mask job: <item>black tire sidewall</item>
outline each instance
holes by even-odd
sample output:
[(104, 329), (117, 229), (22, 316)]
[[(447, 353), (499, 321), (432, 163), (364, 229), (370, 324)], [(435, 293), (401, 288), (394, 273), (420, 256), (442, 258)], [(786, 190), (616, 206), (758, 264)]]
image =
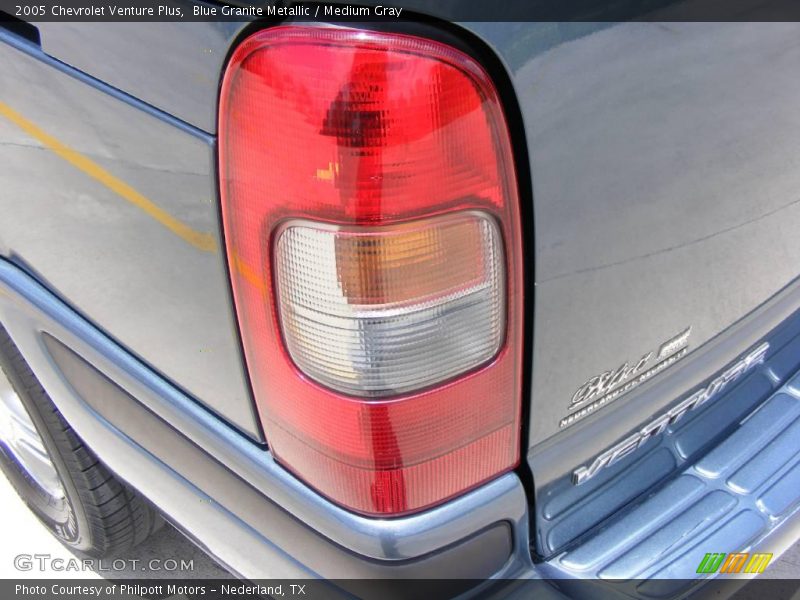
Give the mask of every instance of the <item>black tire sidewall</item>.
[(60, 505), (34, 482), (23, 468), (0, 447), (0, 466), (18, 493), (38, 518), (57, 538), (70, 547), (80, 551), (89, 550), (93, 547), (91, 531), (80, 493), (68, 464), (74, 460), (69, 427), (42, 388), (10, 339), (3, 340), (5, 332), (0, 327), (0, 365), (21, 400), (40, 436), (64, 487), (65, 497)]

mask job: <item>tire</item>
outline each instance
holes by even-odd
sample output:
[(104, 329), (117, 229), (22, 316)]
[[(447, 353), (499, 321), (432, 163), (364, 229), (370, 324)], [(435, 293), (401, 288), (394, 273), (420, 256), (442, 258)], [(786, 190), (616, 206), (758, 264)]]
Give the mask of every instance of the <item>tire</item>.
[(15, 406), (18, 412), (21, 404), (40, 439), (41, 444), (55, 471), (51, 477), (42, 477), (41, 461), (27, 461), (40, 469), (26, 467), (20, 453), (20, 445), (13, 445), (10, 440), (16, 436), (5, 434), (10, 430), (0, 427), (0, 452), (0, 467), (23, 500), (44, 525), (65, 545), (94, 557), (110, 556), (128, 550), (141, 542), (163, 525), (163, 521), (155, 509), (140, 495), (115, 477), (83, 442), (64, 419), (30, 369), (4, 328), (0, 325), (0, 385), (16, 392)]

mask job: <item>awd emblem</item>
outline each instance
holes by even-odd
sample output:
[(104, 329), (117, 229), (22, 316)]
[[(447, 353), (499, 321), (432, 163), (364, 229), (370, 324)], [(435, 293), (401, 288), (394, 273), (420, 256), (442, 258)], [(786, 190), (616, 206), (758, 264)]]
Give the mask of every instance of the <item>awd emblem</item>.
[(561, 420), (559, 426), (562, 428), (573, 424), (636, 387), (673, 364), (688, 353), (688, 341), (691, 331), (691, 326), (680, 333), (662, 343), (656, 351), (650, 351), (632, 363), (626, 362), (615, 369), (604, 372), (592, 378), (582, 385), (574, 394), (569, 405), (570, 414)]

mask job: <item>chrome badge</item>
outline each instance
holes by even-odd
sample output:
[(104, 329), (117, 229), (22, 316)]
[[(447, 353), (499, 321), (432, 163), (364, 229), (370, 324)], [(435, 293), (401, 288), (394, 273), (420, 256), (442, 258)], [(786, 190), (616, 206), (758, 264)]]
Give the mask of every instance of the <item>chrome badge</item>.
[(671, 409), (657, 416), (633, 434), (596, 457), (590, 464), (581, 466), (572, 473), (572, 484), (580, 485), (641, 447), (649, 440), (660, 435), (685, 415), (719, 396), (722, 391), (756, 366), (763, 363), (770, 343), (764, 342), (730, 367), (704, 387), (687, 397)]
[(577, 390), (570, 401), (569, 408), (570, 414), (562, 419), (558, 425), (562, 428), (571, 425), (587, 416), (603, 406), (625, 394), (673, 364), (688, 353), (688, 341), (691, 331), (691, 325), (685, 330), (662, 343), (657, 350), (646, 353), (637, 361), (624, 363), (616, 369), (607, 371), (590, 379)]

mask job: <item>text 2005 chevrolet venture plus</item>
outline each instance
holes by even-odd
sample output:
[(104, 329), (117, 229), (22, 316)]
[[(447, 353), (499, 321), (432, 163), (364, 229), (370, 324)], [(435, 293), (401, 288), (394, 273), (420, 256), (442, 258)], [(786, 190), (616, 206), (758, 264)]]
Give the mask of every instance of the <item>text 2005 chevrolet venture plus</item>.
[(400, 20), (349, 22), (293, 17), (235, 22), (58, 22), (7, 16), (0, 29), (0, 334), (3, 469), (32, 510), (68, 547), (108, 557), (139, 543), (166, 518), (242, 579), (468, 579), (459, 592), (521, 596), (520, 580), (545, 579), (537, 593), (560, 597), (594, 593), (581, 582), (615, 581), (615, 593), (661, 598), (685, 595), (714, 580), (756, 576), (800, 535), (800, 23), (620, 23), (446, 22), (436, 5), (408, 0)]

